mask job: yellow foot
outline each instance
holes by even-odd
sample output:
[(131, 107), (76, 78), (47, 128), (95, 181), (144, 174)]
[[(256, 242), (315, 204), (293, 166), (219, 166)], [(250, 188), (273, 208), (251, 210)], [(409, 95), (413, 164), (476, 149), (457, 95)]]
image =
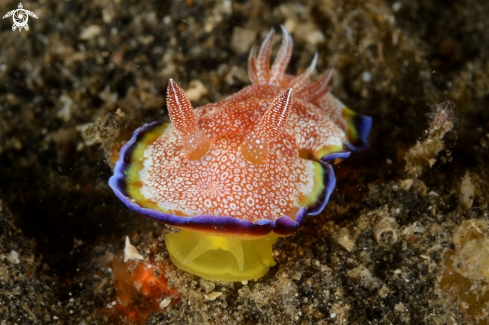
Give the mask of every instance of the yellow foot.
[(179, 231), (181, 232), (165, 235), (165, 241), (172, 261), (178, 268), (190, 273), (195, 274), (205, 279), (211, 280), (234, 281), (242, 281), (260, 278), (268, 272), (270, 266), (275, 265), (272, 252), (272, 247), (278, 237), (272, 234), (256, 239), (238, 239), (234, 238), (202, 234), (186, 230)]

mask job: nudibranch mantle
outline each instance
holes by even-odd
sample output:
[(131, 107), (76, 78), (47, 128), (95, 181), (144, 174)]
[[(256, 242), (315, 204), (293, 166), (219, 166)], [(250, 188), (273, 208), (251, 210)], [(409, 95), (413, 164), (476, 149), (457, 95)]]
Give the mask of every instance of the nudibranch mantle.
[[(317, 56), (305, 72), (297, 76), (284, 74), (292, 52), (292, 39), (284, 27), (281, 46), (271, 67), (269, 62), (274, 36), (273, 30), (269, 33), (257, 54), (252, 49), (248, 63), (249, 74), (252, 84), (224, 100), (193, 109), (183, 90), (171, 79), (168, 86), (167, 103), (171, 123), (149, 123), (136, 130), (132, 138), (121, 150), (120, 157), (109, 183), (116, 194), (129, 208), (162, 223), (184, 229), (181, 233), (167, 235), (167, 244), (172, 260), (178, 267), (211, 280), (246, 280), (263, 276), (274, 263), (270, 249), (278, 236), (289, 236), (297, 231), (306, 215), (317, 215), (323, 210), (335, 185), (335, 176), (329, 160), (348, 157), (351, 151), (365, 149), (372, 122), (370, 117), (354, 113), (332, 95), (327, 85), (332, 72), (326, 73), (314, 82), (308, 80), (315, 67)], [(203, 259), (208, 251), (215, 252)]]

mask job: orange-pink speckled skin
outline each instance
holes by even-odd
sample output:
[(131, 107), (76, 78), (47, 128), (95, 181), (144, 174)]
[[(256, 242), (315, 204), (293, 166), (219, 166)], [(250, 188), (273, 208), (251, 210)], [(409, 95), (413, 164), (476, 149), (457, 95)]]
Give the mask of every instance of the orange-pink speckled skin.
[[(321, 89), (311, 94), (310, 89), (316, 85), (305, 78), (299, 79), (284, 74), (292, 47), (290, 36), (286, 35), (273, 67), (267, 70), (271, 41), (268, 37), (258, 58), (257, 69), (250, 69), (258, 73), (250, 79), (260, 83), (251, 85), (222, 101), (196, 108), (195, 113), (198, 127), (205, 133), (212, 144), (208, 153), (199, 160), (191, 161), (186, 159), (182, 149), (181, 132), (174, 128), (149, 146), (150, 155), (145, 158), (145, 169), (141, 179), (143, 195), (149, 200), (160, 205), (165, 212), (184, 216), (203, 215), (230, 216), (254, 222), (265, 219), (272, 220), (284, 215), (293, 218), (302, 204), (311, 193), (314, 185), (315, 162), (298, 157), (300, 149), (315, 153), (326, 146), (337, 146), (341, 148), (346, 139), (345, 132), (329, 116), (336, 107), (321, 107), (309, 100)], [(269, 143), (270, 151), (267, 162), (263, 165), (255, 165), (244, 159), (240, 149), (247, 135), (257, 129), (268, 108), (276, 97), (291, 85), (295, 86), (291, 112), (284, 126), (283, 132), (274, 132), (279, 135)], [(275, 125), (268, 125), (268, 133), (273, 133)], [(336, 100), (329, 106), (338, 105)]]
[[(144, 143), (144, 157), (132, 157), (132, 151), (148, 133), (154, 132), (151, 125), (140, 128), (121, 152), (121, 158), (109, 183), (115, 192), (128, 207), (161, 222), (187, 229), (199, 229), (203, 231), (255, 235), (273, 231), (281, 235), (289, 235), (298, 229), (305, 212), (316, 215), (323, 209), (335, 185), (334, 171), (325, 160), (335, 157), (347, 157), (349, 149), (356, 146), (350, 142), (351, 129), (359, 126), (357, 131), (361, 146), (367, 146), (366, 138), (371, 128), (371, 119), (348, 110), (339, 100), (330, 93), (327, 85), (331, 73), (325, 74), (313, 83), (309, 79), (316, 61), (301, 75), (293, 76), (285, 74), (292, 50), (292, 39), (283, 27), (282, 44), (271, 68), (269, 62), (274, 32), (270, 32), (257, 54), (252, 50), (248, 64), (249, 74), (252, 84), (222, 101), (199, 107), (192, 111), (189, 101), (174, 82), (170, 81), (168, 106), (172, 123), (162, 134), (150, 138), (152, 142)], [(257, 134), (268, 142), (268, 154), (263, 164), (253, 163), (242, 154), (242, 148), (251, 134)], [(198, 138), (210, 145), (210, 149), (198, 153), (198, 159), (190, 159), (182, 141), (185, 137), (191, 141), (194, 133), (204, 134)], [(144, 166), (137, 174), (127, 178), (127, 171), (135, 158)], [(136, 188), (144, 199), (135, 200), (128, 195), (130, 187)]]

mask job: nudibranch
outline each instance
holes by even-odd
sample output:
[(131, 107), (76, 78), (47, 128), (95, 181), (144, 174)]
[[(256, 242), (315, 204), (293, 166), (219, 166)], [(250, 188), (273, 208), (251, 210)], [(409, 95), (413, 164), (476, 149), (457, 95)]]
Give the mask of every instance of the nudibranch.
[(315, 68), (317, 54), (308, 69), (298, 76), (285, 74), (292, 51), (292, 38), (283, 26), (282, 42), (271, 67), (269, 63), (275, 30), (270, 31), (257, 53), (253, 48), (248, 61), (249, 76), (252, 84), (223, 100), (194, 109), (182, 89), (170, 78), (167, 90), (167, 105), (171, 123), (152, 122), (137, 129), (129, 142), (124, 145), (109, 184), (119, 198), (131, 209), (158, 222), (182, 229), (178, 232), (166, 235), (165, 240), (172, 262), (179, 268), (210, 280), (240, 281), (258, 278), (266, 274), (274, 263), (272, 247), (278, 237), (292, 235), (299, 229), (306, 215), (318, 215), (324, 208), (336, 183), (331, 161), (337, 158), (347, 158), (351, 151), (365, 149), (372, 122), (370, 117), (356, 113), (331, 94), (328, 82), (332, 72), (325, 73), (314, 83), (309, 79)]

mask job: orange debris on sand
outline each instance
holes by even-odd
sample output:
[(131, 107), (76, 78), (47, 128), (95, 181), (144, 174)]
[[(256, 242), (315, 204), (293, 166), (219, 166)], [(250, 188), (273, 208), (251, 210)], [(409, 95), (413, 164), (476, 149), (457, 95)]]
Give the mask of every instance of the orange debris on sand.
[(111, 321), (120, 324), (144, 324), (153, 312), (161, 311), (160, 303), (164, 298), (169, 297), (173, 301), (177, 301), (181, 298), (175, 288), (168, 288), (168, 280), (165, 276), (166, 265), (158, 265), (152, 263), (129, 261), (125, 263), (123, 260), (123, 254), (119, 253), (114, 258), (112, 262), (112, 267), (116, 282), (115, 286), (117, 298), (113, 307), (104, 309), (109, 314)]

